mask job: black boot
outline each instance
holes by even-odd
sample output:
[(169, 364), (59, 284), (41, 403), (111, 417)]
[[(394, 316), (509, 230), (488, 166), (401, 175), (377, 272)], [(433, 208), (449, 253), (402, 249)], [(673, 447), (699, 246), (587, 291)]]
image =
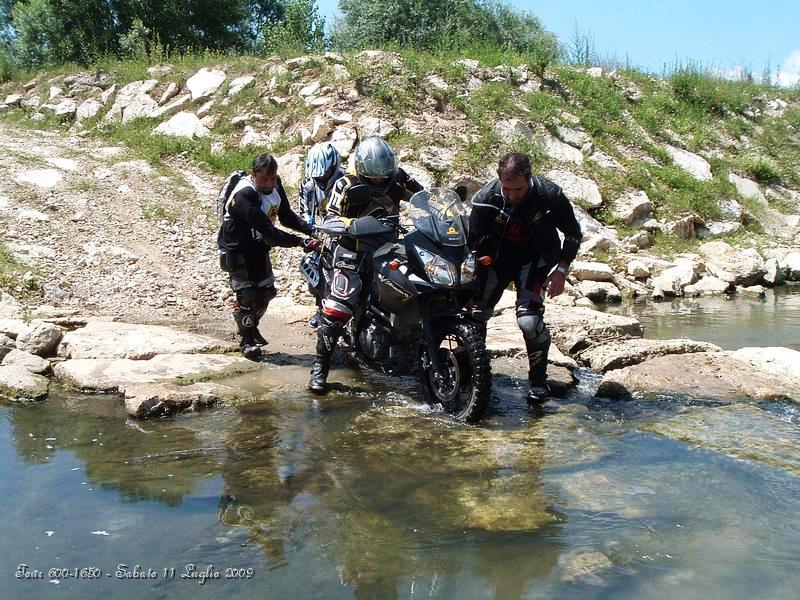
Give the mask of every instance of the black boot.
[(529, 405), (537, 405), (545, 402), (550, 392), (547, 382), (547, 364), (550, 341), (548, 338), (545, 342), (533, 342), (526, 340), (526, 347), (529, 364), (529, 389), (527, 400)]
[(255, 336), (257, 332), (255, 324), (255, 319), (252, 310), (244, 308), (234, 309), (234, 317), (240, 337), (240, 346), (242, 354), (248, 359), (253, 360), (257, 360), (261, 355), (261, 350), (258, 346)]
[(341, 324), (333, 322), (323, 315), (321, 321), (318, 331), (316, 350), (316, 356), (312, 365), (311, 376), (308, 386), (313, 393), (324, 394), (327, 390), (327, 378), (329, 371), (331, 362), (331, 358), (341, 331)]

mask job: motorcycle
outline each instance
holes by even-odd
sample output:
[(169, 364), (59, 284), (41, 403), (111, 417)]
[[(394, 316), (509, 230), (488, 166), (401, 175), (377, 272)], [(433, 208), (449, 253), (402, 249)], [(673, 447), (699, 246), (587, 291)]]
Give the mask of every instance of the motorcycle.
[[(398, 216), (366, 216), (355, 219), (345, 228), (341, 224), (320, 226), (319, 231), (333, 238), (344, 235), (357, 240), (360, 250), (375, 251), (359, 268), (364, 280), (360, 302), (343, 335), (344, 349), (362, 366), (393, 374), (417, 374), (424, 398), (430, 404), (441, 404), (447, 413), (462, 421), (476, 422), (483, 416), (489, 404), (491, 392), (491, 368), (480, 326), (464, 308), (474, 294), (476, 257), (467, 247), (468, 218), (460, 197), (450, 189), (434, 188), (416, 193), (410, 199), (407, 214), (411, 221), (408, 228), (400, 224)], [(326, 273), (307, 274), (313, 264), (308, 260), (301, 268), (311, 287), (317, 288), (326, 277)]]

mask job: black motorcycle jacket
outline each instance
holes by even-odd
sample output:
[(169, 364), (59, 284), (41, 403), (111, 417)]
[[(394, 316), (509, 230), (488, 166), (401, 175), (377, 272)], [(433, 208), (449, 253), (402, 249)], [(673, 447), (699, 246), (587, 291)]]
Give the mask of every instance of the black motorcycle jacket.
[(310, 235), (313, 227), (293, 212), (279, 177), (272, 194), (260, 194), (249, 181), (238, 186), (226, 205), (224, 219), (218, 235), (218, 244), (221, 250), (249, 254), (276, 246), (289, 247), (302, 245), (302, 238), (277, 228), (274, 223), (276, 219), (284, 226), (299, 232)]
[[(469, 247), (477, 252), (478, 256), (490, 256), (494, 261), (511, 259), (529, 262), (542, 259), (547, 267), (551, 268), (560, 261), (569, 264), (576, 258), (583, 235), (571, 204), (559, 186), (544, 177), (532, 177), (528, 193), (522, 202), (513, 206), (502, 197), (499, 179), (492, 180), (473, 197), (469, 231)], [(512, 247), (517, 256), (500, 256), (501, 250), (506, 249), (505, 255)], [(509, 229), (510, 225), (521, 230), (517, 236)], [(558, 234), (560, 230), (564, 235), (563, 246)]]

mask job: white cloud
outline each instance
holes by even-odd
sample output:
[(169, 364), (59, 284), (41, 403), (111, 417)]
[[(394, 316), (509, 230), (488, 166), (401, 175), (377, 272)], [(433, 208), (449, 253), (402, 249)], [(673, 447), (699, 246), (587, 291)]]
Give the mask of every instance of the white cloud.
[(800, 50), (795, 50), (788, 57), (781, 67), (776, 76), (776, 81), (778, 85), (785, 87), (791, 87), (800, 84)]

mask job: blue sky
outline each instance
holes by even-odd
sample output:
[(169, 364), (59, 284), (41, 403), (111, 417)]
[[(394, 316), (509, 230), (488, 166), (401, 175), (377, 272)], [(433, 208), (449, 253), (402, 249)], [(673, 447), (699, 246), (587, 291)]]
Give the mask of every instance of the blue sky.
[[(778, 0), (756, 2), (741, 0), (672, 0), (668, 1), (626, 0), (570, 0), (563, 2), (532, 0), (511, 0), (512, 6), (534, 12), (542, 21), (545, 27), (566, 43), (573, 39), (576, 26), (584, 34), (591, 35), (599, 55), (624, 61), (627, 54), (633, 65), (660, 73), (664, 65), (693, 60), (705, 66), (727, 71), (741, 65), (749, 68), (759, 77), (768, 61), (775, 75), (783, 67), (784, 83), (793, 84), (800, 78), (800, 0)], [(338, 0), (317, 0), (318, 7), (329, 23), (338, 10)]]

